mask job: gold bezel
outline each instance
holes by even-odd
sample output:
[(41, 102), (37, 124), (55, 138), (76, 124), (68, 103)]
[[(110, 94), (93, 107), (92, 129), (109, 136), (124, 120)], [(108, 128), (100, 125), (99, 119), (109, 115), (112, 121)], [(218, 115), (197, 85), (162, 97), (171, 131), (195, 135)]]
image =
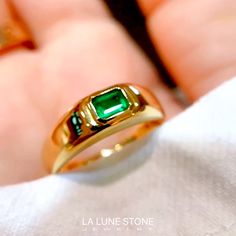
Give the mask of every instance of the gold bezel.
[[(66, 115), (63, 122), (63, 133), (61, 142), (65, 145), (73, 146), (78, 144), (80, 142), (79, 139), (87, 135), (88, 133), (95, 132), (112, 124), (116, 124), (123, 121), (131, 116), (140, 109), (140, 102), (138, 96), (141, 94), (137, 94), (127, 85), (120, 84), (122, 85), (116, 85), (108, 88), (104, 90), (99, 91), (83, 99), (76, 105), (74, 109), (70, 110), (69, 114)], [(101, 120), (97, 113), (95, 108), (92, 103), (92, 99), (96, 97), (116, 89), (119, 89), (123, 94), (127, 100), (129, 104), (128, 110), (123, 111), (112, 116), (106, 120)], [(69, 139), (71, 134), (67, 126), (67, 122), (74, 111), (78, 112), (83, 122), (81, 127), (82, 133), (78, 138), (78, 139), (71, 143)]]
[[(87, 109), (90, 113), (91, 117), (93, 117), (94, 120), (92, 121), (96, 122), (96, 123), (98, 127), (102, 127), (102, 126), (116, 123), (121, 121), (131, 116), (134, 111), (134, 110), (137, 106), (137, 104), (139, 104), (135, 94), (129, 90), (127, 86), (123, 85), (116, 85), (104, 90), (100, 91), (97, 92), (88, 97), (86, 101), (87, 105)], [(128, 109), (127, 109), (112, 116), (108, 119), (100, 119), (100, 118), (97, 113), (95, 108), (92, 103), (92, 99), (93, 99), (98, 96), (102, 95), (111, 91), (116, 90), (114, 89), (119, 89), (128, 101), (129, 105)]]

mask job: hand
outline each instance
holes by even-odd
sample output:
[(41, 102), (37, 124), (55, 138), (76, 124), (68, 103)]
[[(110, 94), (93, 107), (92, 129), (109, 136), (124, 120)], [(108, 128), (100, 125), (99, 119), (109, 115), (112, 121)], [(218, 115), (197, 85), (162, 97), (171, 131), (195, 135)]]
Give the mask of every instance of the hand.
[[(0, 61), (0, 97), (1, 101), (0, 122), (0, 184), (14, 183), (33, 179), (46, 175), (41, 159), (41, 154), (43, 143), (54, 124), (65, 111), (79, 99), (97, 90), (116, 83), (130, 82), (140, 84), (149, 88), (157, 94), (169, 118), (183, 110), (168, 88), (159, 80), (155, 69), (144, 55), (127, 35), (120, 25), (116, 23), (100, 0), (83, 1), (79, 0), (44, 0), (40, 1), (26, 0), (12, 0), (12, 4), (30, 30), (37, 47), (33, 52), (23, 48), (15, 49), (1, 56)], [(149, 31), (154, 43), (166, 66), (178, 84), (190, 99), (195, 100), (222, 82), (235, 74), (235, 40), (236, 34), (235, 27), (236, 21), (232, 11), (236, 4), (233, 0), (201, 0), (197, 1), (177, 0), (170, 1), (148, 0), (139, 0), (140, 6), (146, 17)]]

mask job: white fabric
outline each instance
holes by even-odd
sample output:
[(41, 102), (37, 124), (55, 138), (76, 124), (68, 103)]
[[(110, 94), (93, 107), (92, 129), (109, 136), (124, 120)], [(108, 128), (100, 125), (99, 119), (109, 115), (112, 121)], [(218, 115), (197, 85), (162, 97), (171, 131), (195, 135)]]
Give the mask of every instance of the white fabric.
[[(39, 235), (60, 236), (120, 235), (125, 236), (141, 235), (170, 236), (236, 236), (236, 78), (218, 88), (203, 98), (190, 108), (164, 125), (152, 136), (151, 140), (141, 142), (128, 148), (125, 155), (129, 156), (114, 165), (93, 172), (51, 176), (30, 182), (1, 188), (0, 193), (0, 236), (35, 236)], [(94, 226), (85, 226), (84, 222), (93, 219), (118, 218), (122, 219), (128, 217), (153, 218), (153, 226), (148, 228), (131, 225), (125, 228), (117, 227), (106, 229), (97, 222)]]

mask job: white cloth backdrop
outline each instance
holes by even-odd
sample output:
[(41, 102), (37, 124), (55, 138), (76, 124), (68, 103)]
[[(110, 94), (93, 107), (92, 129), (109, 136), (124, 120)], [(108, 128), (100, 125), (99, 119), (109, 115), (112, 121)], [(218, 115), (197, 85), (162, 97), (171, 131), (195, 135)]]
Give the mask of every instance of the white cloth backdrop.
[[(0, 236), (35, 236), (39, 235), (64, 236), (120, 235), (125, 236), (141, 235), (170, 236), (236, 236), (236, 77), (207, 95), (187, 110), (173, 119), (164, 124), (150, 139), (128, 147), (125, 153), (127, 157), (115, 164), (93, 172), (88, 172), (59, 176), (50, 176), (35, 181), (0, 188)], [(130, 223), (126, 226), (99, 226), (99, 220), (118, 218), (122, 220), (132, 217), (142, 219), (152, 218), (153, 226), (139, 226)], [(92, 218), (93, 224), (87, 225)]]

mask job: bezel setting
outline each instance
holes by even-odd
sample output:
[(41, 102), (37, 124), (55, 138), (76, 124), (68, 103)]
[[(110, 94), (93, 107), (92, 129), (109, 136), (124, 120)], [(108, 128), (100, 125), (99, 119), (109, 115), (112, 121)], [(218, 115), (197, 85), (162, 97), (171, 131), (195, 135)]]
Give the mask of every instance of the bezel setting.
[[(128, 118), (134, 114), (139, 110), (142, 109), (139, 95), (138, 90), (133, 91), (133, 87), (121, 84), (122, 85), (117, 85), (101, 91), (99, 91), (85, 98), (77, 104), (73, 110), (71, 110), (70, 114), (66, 120), (68, 120), (64, 124), (64, 130), (63, 141), (64, 145), (72, 145), (77, 145), (89, 133), (90, 134), (93, 132), (97, 132), (108, 127), (112, 124), (119, 123)], [(109, 93), (111, 93), (116, 90), (118, 90), (122, 93), (123, 99), (126, 99), (127, 107), (121, 111), (114, 114), (110, 116), (106, 119), (102, 119), (98, 114), (95, 106), (94, 108), (93, 100), (100, 96), (104, 96)], [(68, 121), (71, 117), (74, 112), (77, 112), (81, 120), (81, 127), (80, 125), (81, 130), (80, 135), (76, 138), (72, 138), (72, 134), (67, 124)]]
[[(101, 121), (105, 122), (108, 120), (112, 119), (117, 116), (118, 116), (128, 110), (131, 104), (125, 92), (119, 88), (114, 88), (108, 91), (105, 91), (99, 95), (91, 97), (90, 105), (93, 110), (96, 114), (96, 117)], [(107, 105), (108, 103), (112, 104), (111, 106)], [(117, 100), (119, 101), (114, 101)]]

